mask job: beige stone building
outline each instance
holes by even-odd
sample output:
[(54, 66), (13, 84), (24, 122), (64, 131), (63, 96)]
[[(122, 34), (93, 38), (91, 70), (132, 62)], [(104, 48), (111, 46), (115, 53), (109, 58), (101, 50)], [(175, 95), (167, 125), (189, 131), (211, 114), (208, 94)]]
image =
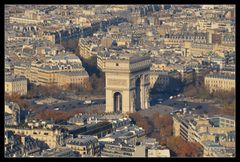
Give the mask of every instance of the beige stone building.
[(88, 73), (84, 70), (82, 66), (78, 64), (63, 64), (59, 63), (51, 64), (50, 63), (44, 64), (35, 64), (33, 63), (32, 65), (26, 68), (19, 66), (14, 68), (14, 74), (23, 75), (29, 79), (32, 82), (39, 85), (43, 85), (48, 86), (53, 85), (62, 86), (72, 84), (87, 87), (89, 82), (89, 77)]
[[(228, 149), (234, 149), (235, 147), (235, 126), (234, 128), (235, 120), (231, 118), (233, 117), (221, 117), (217, 116), (215, 117), (199, 116), (195, 114), (190, 114), (186, 112), (178, 112), (173, 114), (173, 132), (174, 136), (179, 136), (185, 140), (188, 141), (193, 142), (197, 142), (202, 146), (203, 150), (203, 155), (206, 156), (221, 156), (216, 154), (220, 153), (219, 149), (214, 151), (211, 149), (220, 148), (224, 151)], [(223, 122), (227, 124), (227, 125), (223, 124)], [(221, 120), (224, 119), (224, 121), (222, 122)], [(224, 154), (223, 156), (228, 156)]]
[(32, 138), (40, 140), (45, 142), (51, 148), (56, 148), (56, 147), (61, 145), (60, 136), (61, 138), (61, 131), (52, 127), (48, 128), (39, 128), (23, 127), (25, 128), (17, 127), (11, 127), (7, 126), (9, 127), (5, 127), (5, 131), (10, 130), (14, 132), (16, 134), (27, 135), (32, 137)]
[(152, 63), (151, 70), (160, 70), (165, 71), (166, 69), (166, 71), (170, 70), (168, 66), (167, 67), (167, 63), (163, 62), (158, 62), (156, 61)]
[(149, 80), (149, 76), (151, 61), (149, 56), (141, 56), (137, 54), (123, 54), (118, 57), (111, 57), (106, 59), (102, 65), (102, 69), (105, 73), (106, 79), (106, 112), (122, 112), (124, 113), (137, 111), (141, 109), (147, 109), (149, 106), (148, 99), (149, 101), (149, 87), (150, 85)]
[(146, 146), (142, 145), (129, 145), (124, 143), (112, 142), (105, 142), (103, 149), (101, 152), (101, 157), (134, 157), (146, 157)]
[[(227, 121), (228, 121), (228, 127), (222, 124), (221, 123), (220, 119), (221, 121), (222, 117), (213, 117), (219, 119), (219, 121), (213, 123), (214, 119), (213, 118), (201, 117), (195, 114), (188, 114), (179, 112), (173, 115), (173, 132), (174, 136), (181, 136), (184, 140), (188, 141), (192, 141), (199, 142), (200, 144), (204, 141), (215, 140), (216, 133), (217, 134), (224, 134), (235, 130), (234, 124), (235, 122), (236, 121), (228, 118), (222, 118)], [(231, 124), (230, 126), (230, 122), (233, 122), (232, 126)]]
[(79, 41), (78, 45), (80, 53), (79, 52), (80, 56), (81, 56), (86, 59), (88, 59), (97, 54), (97, 51), (93, 50), (95, 49), (99, 46), (96, 45), (100, 44), (100, 43), (97, 38), (80, 38)]
[(10, 17), (10, 23), (15, 23), (30, 24), (34, 24), (43, 23), (44, 21), (41, 17), (37, 10), (25, 10), (24, 16), (23, 14), (21, 17)]
[(5, 92), (12, 95), (12, 94), (17, 93), (15, 94), (26, 95), (27, 93), (27, 79), (25, 77), (21, 76), (7, 76), (5, 80)]
[(98, 139), (92, 136), (86, 135), (81, 135), (67, 142), (66, 147), (70, 148), (75, 151), (79, 152), (83, 157), (86, 156), (100, 156), (100, 149)]
[[(189, 40), (176, 39), (164, 38), (164, 44), (170, 44), (172, 45), (177, 44), (181, 44), (184, 48), (183, 52), (183, 56), (187, 57), (190, 56), (194, 55), (201, 56), (205, 55), (212, 51), (214, 51), (218, 56), (223, 57), (224, 57), (224, 51), (235, 51), (235, 45), (233, 41), (222, 41), (222, 43), (218, 44), (220, 43), (215, 44), (204, 42), (193, 42)], [(227, 40), (229, 39), (225, 39), (223, 40)]]
[(165, 87), (169, 84), (170, 80), (168, 73), (169, 72), (163, 71), (159, 71), (160, 70), (156, 71), (151, 71), (150, 74), (150, 80), (149, 78), (150, 83), (150, 87), (152, 88), (156, 85), (160, 85), (161, 87)]
[(38, 19), (40, 20), (36, 19), (23, 18), (19, 17), (10, 17), (10, 23), (14, 23), (29, 24), (35, 24), (42, 23), (45, 21), (40, 19)]
[(148, 157), (170, 157), (170, 150), (168, 149), (164, 149), (158, 148), (160, 149), (154, 148), (150, 148), (152, 149), (148, 149)]
[(57, 73), (56, 78), (58, 79), (56, 79), (58, 83), (58, 86), (62, 86), (70, 84), (77, 85), (84, 87), (85, 87), (85, 88), (89, 86), (89, 75), (88, 77), (87, 73), (81, 72), (70, 72), (72, 73), (66, 72), (59, 72), (61, 73)]
[(204, 80), (204, 84), (207, 89), (211, 92), (216, 91), (228, 91), (235, 90), (235, 75), (227, 74), (217, 73), (214, 73), (210, 74), (206, 76), (205, 76)]

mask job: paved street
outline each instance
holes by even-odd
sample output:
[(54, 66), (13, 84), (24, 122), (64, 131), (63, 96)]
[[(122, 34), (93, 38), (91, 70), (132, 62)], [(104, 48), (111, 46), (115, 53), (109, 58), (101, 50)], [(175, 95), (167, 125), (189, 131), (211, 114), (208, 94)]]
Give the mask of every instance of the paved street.
[(98, 100), (92, 100), (92, 103), (90, 104), (84, 104), (84, 101), (78, 100), (67, 101), (59, 103), (49, 104), (34, 104), (32, 105), (36, 107), (40, 110), (50, 109), (54, 109), (66, 111), (69, 111), (76, 108), (81, 108), (102, 107), (104, 105), (105, 101), (106, 100), (100, 99), (96, 99)]

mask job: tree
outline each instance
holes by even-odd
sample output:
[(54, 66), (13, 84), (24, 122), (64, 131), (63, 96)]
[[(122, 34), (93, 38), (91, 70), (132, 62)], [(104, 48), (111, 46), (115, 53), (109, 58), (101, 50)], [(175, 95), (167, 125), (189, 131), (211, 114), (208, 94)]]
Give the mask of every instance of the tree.
[(137, 126), (141, 127), (145, 130), (146, 134), (150, 134), (153, 128), (151, 127), (153, 127), (152, 124), (147, 117), (145, 117), (141, 116), (139, 112), (135, 112), (130, 114), (129, 113), (129, 117), (133, 119)]
[(47, 120), (53, 119), (55, 121), (66, 120), (70, 118), (71, 116), (71, 114), (67, 112), (62, 111), (48, 110), (44, 110), (40, 112), (36, 115), (36, 119)]
[(196, 96), (197, 92), (197, 89), (194, 85), (190, 84), (190, 85), (184, 88), (184, 92), (183, 92), (185, 96), (190, 97)]
[(173, 124), (172, 117), (169, 115), (160, 115), (160, 113), (156, 113), (152, 115), (151, 119), (153, 122), (154, 131), (152, 135), (150, 135), (157, 139), (160, 143), (165, 144), (166, 144), (166, 138), (172, 136), (172, 128), (173, 130), (172, 126)]
[(130, 112), (129, 117), (133, 119), (135, 123), (139, 122), (142, 118), (140, 114), (136, 112), (132, 113), (131, 114)]
[(83, 109), (73, 109), (73, 110), (69, 112), (70, 116), (74, 116), (75, 114), (84, 113), (85, 113), (85, 110)]
[(99, 114), (100, 112), (100, 110), (98, 109), (95, 109), (91, 110), (91, 113), (95, 114)]
[(94, 88), (93, 94), (97, 94), (104, 95), (105, 93), (105, 75), (102, 73), (101, 72), (99, 78), (94, 72), (90, 78), (90, 81), (91, 85), (93, 90)]
[(171, 151), (172, 150), (175, 154), (176, 153), (177, 156), (182, 157), (201, 157), (203, 152), (203, 148), (202, 147), (199, 143), (195, 142), (189, 142), (185, 141), (180, 137), (179, 136), (177, 137), (172, 136), (167, 139), (167, 145)]
[(8, 94), (5, 94), (5, 101), (10, 102), (14, 102), (19, 105), (20, 108), (24, 108), (28, 109), (29, 107), (29, 103), (27, 101), (23, 100), (19, 94), (15, 93), (11, 94), (12, 95)]

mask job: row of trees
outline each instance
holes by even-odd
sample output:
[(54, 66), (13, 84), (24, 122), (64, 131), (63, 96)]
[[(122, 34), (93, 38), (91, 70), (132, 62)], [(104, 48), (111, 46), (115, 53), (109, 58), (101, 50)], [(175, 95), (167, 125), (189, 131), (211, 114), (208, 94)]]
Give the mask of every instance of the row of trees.
[(66, 120), (70, 118), (71, 116), (71, 114), (67, 112), (63, 111), (58, 111), (52, 110), (48, 109), (50, 110), (44, 110), (38, 113), (37, 114), (34, 118), (36, 119), (47, 120), (52, 120), (57, 122), (62, 120)]
[(91, 75), (89, 79), (89, 83), (86, 84), (89, 84), (85, 87), (84, 87), (77, 85), (70, 85), (65, 89), (70, 92), (72, 91), (76, 91), (76, 94), (79, 95), (83, 94), (88, 95), (105, 95), (105, 77), (104, 73), (100, 73), (98, 77), (95, 73)]
[(232, 100), (235, 96), (235, 90), (233, 89), (230, 91), (223, 91), (221, 90), (210, 93), (207, 87), (205, 87), (204, 83), (204, 79), (202, 78), (200, 79), (199, 79), (198, 83), (193, 83), (185, 86), (183, 90), (183, 94), (184, 92), (185, 96), (192, 97), (197, 97), (205, 99), (211, 99), (216, 98), (222, 100), (222, 99), (226, 100), (227, 99), (228, 101), (232, 101)]
[(223, 109), (215, 108), (213, 108), (215, 107), (210, 105), (209, 108), (209, 109), (213, 109), (210, 111), (213, 112), (213, 110), (216, 110), (215, 113), (225, 115), (234, 115), (236, 107), (235, 102), (236, 104), (235, 94), (235, 90), (227, 91), (218, 90), (220, 91), (214, 91), (211, 93), (205, 88), (203, 84), (198, 85), (194, 85), (192, 84), (185, 87), (183, 92), (185, 96), (190, 97), (195, 97), (203, 99), (208, 99), (217, 101), (218, 103), (222, 105)]
[(105, 93), (105, 78), (104, 74), (101, 73), (101, 74), (98, 78), (96, 74), (93, 74), (90, 78), (88, 84), (87, 82), (87, 86), (83, 86), (78, 84), (70, 84), (65, 86), (61, 86), (61, 87), (56, 85), (46, 86), (39, 85), (37, 86), (33, 84), (32, 85), (28, 92), (28, 94), (24, 97), (28, 98), (39, 97), (39, 96), (50, 97), (58, 98), (59, 97), (65, 98), (66, 97), (66, 93), (74, 93), (77, 95), (104, 95)]
[(146, 132), (146, 134), (151, 134), (153, 131), (154, 127), (152, 121), (148, 119), (150, 118), (146, 117), (143, 117), (142, 114), (141, 116), (139, 112), (137, 112), (129, 114), (129, 116), (132, 120), (133, 118), (134, 123), (140, 127), (142, 127)]
[(166, 137), (172, 136), (172, 129), (173, 121), (171, 116), (169, 115), (162, 115), (159, 113), (158, 112), (154, 114), (150, 117), (143, 116), (138, 112), (133, 113), (129, 114), (129, 117), (132, 118), (136, 125), (137, 125), (144, 128), (147, 134), (153, 137), (158, 139), (159, 142), (163, 141), (161, 140), (166, 140)]
[(209, 99), (213, 97), (212, 94), (209, 93), (202, 85), (198, 86), (191, 84), (187, 86), (186, 86), (183, 91), (183, 94), (188, 97), (196, 97), (204, 99)]
[(100, 113), (100, 110), (96, 108), (97, 109), (88, 110), (88, 111), (84, 109), (80, 109), (76, 108), (77, 109), (74, 109), (70, 111), (67, 111), (69, 112), (59, 110), (59, 111), (49, 109), (47, 110), (43, 110), (37, 113), (36, 116), (34, 116), (35, 119), (48, 120), (52, 120), (56, 122), (62, 121), (65, 120), (65, 121), (74, 116), (75, 114), (84, 113), (89, 112), (87, 113), (93, 114)]
[(215, 115), (217, 113), (219, 115), (227, 115), (234, 116), (236, 115), (235, 110), (236, 110), (236, 106), (235, 104), (236, 100), (234, 99), (232, 102), (232, 103), (225, 102), (223, 105), (223, 107), (217, 107), (216, 105), (210, 104), (209, 103), (208, 110), (208, 114), (211, 115)]
[(5, 92), (5, 101), (8, 102), (13, 102), (17, 103), (20, 107), (21, 108), (30, 109), (31, 108), (29, 103), (27, 101), (23, 100), (21, 96), (19, 94), (15, 93), (11, 94), (13, 95), (7, 94)]
[(37, 86), (33, 84), (32, 83), (31, 90), (30, 88), (26, 97), (29, 98), (44, 96), (45, 97), (58, 97), (61, 93), (62, 91), (63, 93), (63, 87), (55, 86), (57, 85), (45, 86), (39, 85)]
[(105, 73), (100, 72), (102, 73), (99, 74), (99, 78), (96, 74), (94, 74), (90, 77), (90, 81), (92, 88), (93, 92), (92, 90), (92, 94), (105, 95)]
[(166, 145), (166, 139), (171, 136), (172, 136), (173, 132), (172, 133), (173, 127), (173, 121), (171, 116), (169, 115), (160, 115), (160, 113), (154, 113), (151, 118), (153, 122), (154, 128), (154, 132), (150, 135), (155, 138), (159, 141), (161, 145)]
[(203, 150), (202, 146), (198, 143), (194, 142), (189, 142), (185, 141), (180, 137), (179, 136), (177, 137), (172, 136), (167, 138), (167, 146), (171, 151), (175, 153), (176, 156), (181, 157), (201, 157), (203, 154)]
[(154, 114), (149, 118), (148, 117), (144, 117), (138, 112), (133, 113), (129, 114), (129, 117), (133, 119), (136, 125), (137, 125), (144, 128), (146, 132), (146, 134), (150, 136), (151, 137), (156, 138), (158, 142), (162, 145), (166, 145), (172, 152), (174, 154), (177, 156), (182, 157), (198, 157), (202, 156), (202, 148), (200, 144), (199, 143), (191, 142), (184, 141), (181, 137), (174, 137), (173, 134), (173, 121), (171, 116), (169, 115), (162, 115), (158, 112)]

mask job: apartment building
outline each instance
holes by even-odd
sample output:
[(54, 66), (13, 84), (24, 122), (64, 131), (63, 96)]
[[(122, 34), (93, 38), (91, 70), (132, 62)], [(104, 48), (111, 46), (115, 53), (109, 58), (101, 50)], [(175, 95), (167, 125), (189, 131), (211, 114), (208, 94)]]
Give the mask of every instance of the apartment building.
[[(233, 117), (226, 117), (222, 119), (228, 118), (226, 120), (225, 119), (221, 125), (221, 121), (222, 117), (217, 116), (211, 117), (205, 116), (201, 116), (184, 111), (186, 112), (184, 112), (180, 112), (174, 113), (173, 118), (173, 132), (174, 136), (179, 136), (185, 140), (188, 141), (193, 142), (197, 142), (203, 147), (204, 153), (205, 154), (209, 154), (208, 152), (210, 151), (216, 146), (225, 152), (230, 149), (230, 150), (234, 150), (235, 146), (235, 127), (233, 127), (235, 122), (232, 118)], [(219, 153), (218, 150), (215, 150), (214, 156)], [(226, 125), (225, 123), (227, 123), (227, 127)]]
[(71, 158), (81, 157), (79, 153), (75, 151), (72, 150), (72, 149), (65, 147), (58, 147), (58, 148), (43, 150), (40, 156), (41, 157), (45, 157), (49, 158), (49, 157), (66, 158), (66, 157)]
[(86, 59), (87, 59), (93, 56), (94, 55), (98, 54), (97, 53), (96, 49), (100, 43), (100, 42), (97, 37), (93, 38), (80, 38), (79, 40), (78, 47), (79, 45), (80, 56), (81, 56)]
[(148, 152), (147, 157), (170, 157), (170, 150), (166, 148), (164, 148), (157, 146), (159, 147), (152, 147), (147, 149), (147, 154)]
[(35, 139), (37, 139), (41, 141), (44, 141), (49, 147), (50, 148), (54, 148), (62, 145), (63, 143), (63, 135), (62, 130), (50, 125), (44, 126), (42, 126), (37, 123), (33, 124), (34, 123), (29, 123), (29, 126), (20, 127), (10, 126), (5, 126), (5, 131), (9, 131), (8, 130), (12, 131), (16, 134), (18, 134), (30, 136)]
[(150, 74), (150, 86), (152, 89), (155, 85), (159, 85), (163, 88), (167, 86), (169, 84), (170, 80), (168, 73), (169, 72), (164, 71), (156, 70), (153, 71), (153, 69)]
[(210, 120), (216, 127), (235, 127), (235, 119), (233, 117), (229, 116), (214, 116), (216, 117), (211, 117)]
[(206, 75), (204, 79), (204, 84), (207, 89), (211, 92), (216, 91), (230, 91), (235, 90), (235, 75), (230, 74), (218, 73), (213, 73)]
[(4, 140), (5, 138), (4, 149), (5, 150), (4, 155), (6, 157), (28, 157), (39, 156), (41, 152), (42, 149), (46, 149), (48, 147), (41, 142), (37, 140), (32, 138), (31, 136), (17, 135), (10, 131), (6, 131), (8, 132), (5, 132)]
[(17, 17), (10, 17), (10, 23), (15, 23), (30, 24), (35, 24), (42, 23), (45, 21), (43, 20), (39, 19), (41, 20), (36, 20), (27, 18)]
[(80, 155), (84, 157), (85, 156), (100, 156), (100, 148), (98, 140), (96, 137), (87, 135), (79, 135), (78, 137), (71, 140), (67, 142), (66, 147), (71, 148), (71, 149), (80, 153)]
[(87, 72), (84, 69), (81, 64), (77, 63), (32, 63), (28, 68), (28, 70), (25, 68), (21, 66), (17, 66), (14, 70), (14, 74), (19, 74), (23, 75), (29, 79), (31, 83), (32, 82), (39, 85), (43, 85), (48, 86), (53, 85), (62, 86), (66, 86), (71, 84), (80, 86), (85, 87), (90, 86), (88, 85), (89, 81), (89, 76)]
[(164, 42), (166, 44), (175, 44), (184, 43), (185, 41), (189, 41), (197, 43), (207, 43), (209, 38), (208, 37), (208, 33), (204, 32), (201, 32), (197, 31), (193, 32), (183, 31), (184, 32), (178, 31), (180, 32), (176, 31), (178, 32), (171, 32), (165, 35)]
[(108, 134), (104, 137), (99, 139), (99, 141), (104, 142), (108, 142), (121, 141), (127, 144), (132, 145), (136, 145), (136, 143), (138, 143), (142, 142), (145, 138), (145, 130), (140, 127), (138, 127), (133, 125), (129, 126), (131, 125), (120, 128), (118, 128), (113, 132), (110, 134)]
[(102, 151), (101, 152), (101, 157), (146, 157), (146, 147), (143, 145), (134, 146), (123, 143), (125, 142), (120, 142), (114, 141), (116, 142), (108, 142), (104, 143), (104, 146)]
[(184, 140), (191, 141), (201, 142), (202, 141), (206, 141), (207, 137), (209, 140), (210, 138), (214, 139), (214, 135), (210, 133), (220, 134), (229, 132), (234, 131), (234, 127), (235, 120), (230, 117), (225, 117), (215, 116), (213, 117), (201, 116), (187, 112), (178, 112), (173, 115), (173, 132), (174, 136), (181, 136)]
[(15, 94), (26, 95), (27, 93), (27, 79), (25, 77), (21, 76), (20, 76), (14, 75), (16, 76), (6, 76), (5, 83), (5, 93), (12, 94), (10, 95), (17, 93)]

